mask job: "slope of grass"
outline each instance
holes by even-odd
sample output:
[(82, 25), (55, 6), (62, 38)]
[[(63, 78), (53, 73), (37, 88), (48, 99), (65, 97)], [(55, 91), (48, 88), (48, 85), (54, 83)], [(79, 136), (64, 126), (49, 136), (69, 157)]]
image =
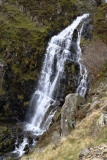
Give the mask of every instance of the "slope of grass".
[(26, 158), (29, 158), (31, 160), (68, 160), (78, 160), (78, 155), (79, 157), (80, 151), (84, 148), (86, 148), (95, 146), (100, 145), (104, 143), (107, 143), (107, 129), (105, 125), (105, 127), (101, 127), (97, 126), (97, 121), (100, 116), (101, 111), (102, 113), (102, 108), (99, 109), (101, 110), (94, 111), (91, 115), (87, 117), (83, 120), (77, 125), (75, 130), (71, 132), (71, 133), (67, 138), (61, 139), (63, 140), (59, 143), (61, 144), (54, 145), (50, 145), (45, 148), (41, 151), (35, 151), (29, 155), (22, 158), (21, 160), (26, 160)]

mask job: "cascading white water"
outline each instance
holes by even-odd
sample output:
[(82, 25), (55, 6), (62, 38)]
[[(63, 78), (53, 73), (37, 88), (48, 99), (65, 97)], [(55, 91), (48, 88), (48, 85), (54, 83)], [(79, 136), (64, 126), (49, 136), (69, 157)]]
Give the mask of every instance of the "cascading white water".
[(20, 157), (25, 153), (24, 149), (27, 144), (28, 146), (28, 139), (26, 138), (24, 138), (23, 141), (19, 146), (18, 148), (17, 146), (18, 142), (18, 138), (16, 141), (15, 146), (15, 150), (11, 153), (18, 153), (19, 157)]
[[(78, 93), (82, 96), (86, 95), (87, 85), (87, 71), (84, 65), (82, 65), (80, 61), (81, 57), (81, 53), (80, 42), (83, 25), (78, 33), (77, 44), (77, 48), (76, 59), (71, 59), (71, 51), (72, 39), (74, 31), (78, 26), (81, 22), (89, 16), (89, 14), (84, 14), (83, 16), (79, 16), (73, 23), (64, 30), (61, 32), (56, 36), (52, 37), (52, 38), (49, 43), (47, 48), (43, 65), (37, 89), (34, 94), (31, 101), (30, 106), (32, 110), (30, 114), (29, 121), (30, 122), (25, 125), (25, 131), (29, 131), (33, 134), (37, 136), (41, 135), (45, 131), (47, 130), (49, 126), (56, 111), (54, 109), (50, 111), (50, 112), (46, 118), (45, 117), (46, 114), (50, 106), (55, 103), (56, 94), (59, 82), (62, 75), (64, 71), (64, 66), (67, 59), (74, 61), (74, 60), (79, 63), (80, 69), (79, 86), (78, 84), (77, 93)], [(24, 137), (22, 144), (20, 144), (20, 146), (15, 149), (14, 153), (18, 152), (20, 157), (24, 152), (24, 148), (27, 143), (28, 139)]]
[[(29, 122), (26, 126), (26, 130), (31, 131), (33, 131), (35, 135), (39, 135), (43, 133), (48, 127), (55, 112), (55, 111), (49, 115), (50, 120), (45, 122), (43, 126), (43, 122), (45, 115), (48, 109), (51, 105), (55, 103), (55, 90), (57, 87), (61, 76), (64, 70), (64, 66), (67, 59), (69, 59), (71, 54), (70, 49), (72, 42), (72, 38), (74, 30), (75, 30), (80, 23), (81, 22), (90, 15), (88, 14), (84, 14), (83, 16), (79, 16), (73, 23), (64, 30), (61, 32), (56, 36), (52, 37), (52, 38), (49, 43), (46, 51), (45, 58), (42, 69), (41, 74), (38, 85), (38, 87), (32, 98), (31, 103), (32, 106), (33, 104), (33, 110), (32, 117), (30, 117), (30, 121)], [(86, 87), (85, 83), (87, 76), (86, 70), (84, 66), (80, 64), (79, 59), (80, 61), (81, 51), (79, 44), (80, 44), (81, 32), (80, 33), (78, 36), (77, 44), (78, 48), (77, 55), (77, 62), (79, 62), (80, 66), (81, 76), (82, 78), (79, 86), (77, 90), (77, 91), (80, 95), (84, 96), (86, 92)], [(84, 74), (82, 73), (83, 71), (84, 73)], [(41, 125), (42, 123), (42, 127)]]
[(84, 24), (84, 22), (81, 28), (79, 33), (78, 31), (77, 47), (77, 62), (78, 62), (80, 67), (80, 71), (79, 84), (76, 92), (83, 97), (85, 96), (87, 89), (87, 80), (88, 74), (85, 66), (82, 64), (81, 64), (80, 60), (81, 62), (81, 53), (82, 55), (80, 44), (81, 36)]

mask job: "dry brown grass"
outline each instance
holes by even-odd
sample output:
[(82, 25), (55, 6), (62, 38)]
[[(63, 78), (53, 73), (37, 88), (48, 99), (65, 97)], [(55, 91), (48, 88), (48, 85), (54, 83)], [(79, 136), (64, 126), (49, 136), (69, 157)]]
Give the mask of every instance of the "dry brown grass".
[[(97, 125), (97, 121), (99, 117), (102, 110), (102, 108), (100, 109), (95, 111), (89, 116), (84, 119), (77, 125), (75, 130), (73, 130), (69, 136), (61, 140), (60, 144), (56, 145), (50, 145), (48, 146), (40, 152), (37, 152), (36, 149), (33, 153), (26, 157), (26, 156), (21, 159), (22, 160), (26, 160), (26, 158), (29, 158), (29, 160), (77, 160), (79, 154), (82, 149), (82, 148), (87, 147), (95, 146), (105, 142), (107, 138), (107, 129), (103, 128), (99, 128)], [(92, 130), (93, 126), (98, 129), (96, 131), (95, 129), (95, 134), (93, 129), (93, 131), (91, 134), (95, 135), (94, 136), (94, 139), (93, 136), (90, 136), (90, 131)]]
[(89, 44), (88, 44), (84, 51), (82, 59), (84, 60), (82, 60), (88, 71), (91, 77), (94, 78), (96, 74), (98, 74), (103, 69), (102, 67), (105, 62), (106, 60), (107, 62), (107, 45), (105, 44), (100, 40), (95, 40), (94, 42), (94, 40)]

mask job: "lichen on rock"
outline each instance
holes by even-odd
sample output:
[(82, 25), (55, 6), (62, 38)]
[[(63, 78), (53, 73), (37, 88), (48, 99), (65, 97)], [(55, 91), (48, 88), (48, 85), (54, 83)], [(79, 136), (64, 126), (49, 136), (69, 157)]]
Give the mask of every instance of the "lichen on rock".
[(78, 106), (84, 104), (85, 100), (85, 99), (76, 93), (74, 94), (70, 94), (66, 96), (65, 102), (63, 106), (62, 105), (61, 116), (61, 130), (62, 134), (61, 132), (62, 137), (67, 136), (69, 134), (70, 130), (71, 128), (71, 130), (75, 128), (75, 125), (76, 121), (74, 117), (74, 109), (75, 111), (76, 107), (80, 107)]

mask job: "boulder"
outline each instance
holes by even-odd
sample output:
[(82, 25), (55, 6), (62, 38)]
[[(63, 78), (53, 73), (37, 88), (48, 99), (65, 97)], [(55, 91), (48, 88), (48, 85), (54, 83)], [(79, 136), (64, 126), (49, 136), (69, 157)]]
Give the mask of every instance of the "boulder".
[(79, 157), (86, 156), (90, 153), (90, 150), (87, 148), (83, 148), (83, 149), (80, 154)]
[(85, 99), (76, 93), (74, 94), (70, 94), (66, 96), (65, 102), (63, 106), (62, 105), (61, 116), (61, 127), (62, 133), (61, 133), (62, 135), (61, 136), (63, 137), (68, 135), (71, 129), (72, 130), (75, 126), (75, 118), (73, 117), (74, 115), (74, 110), (80, 105), (84, 104), (85, 100)]

